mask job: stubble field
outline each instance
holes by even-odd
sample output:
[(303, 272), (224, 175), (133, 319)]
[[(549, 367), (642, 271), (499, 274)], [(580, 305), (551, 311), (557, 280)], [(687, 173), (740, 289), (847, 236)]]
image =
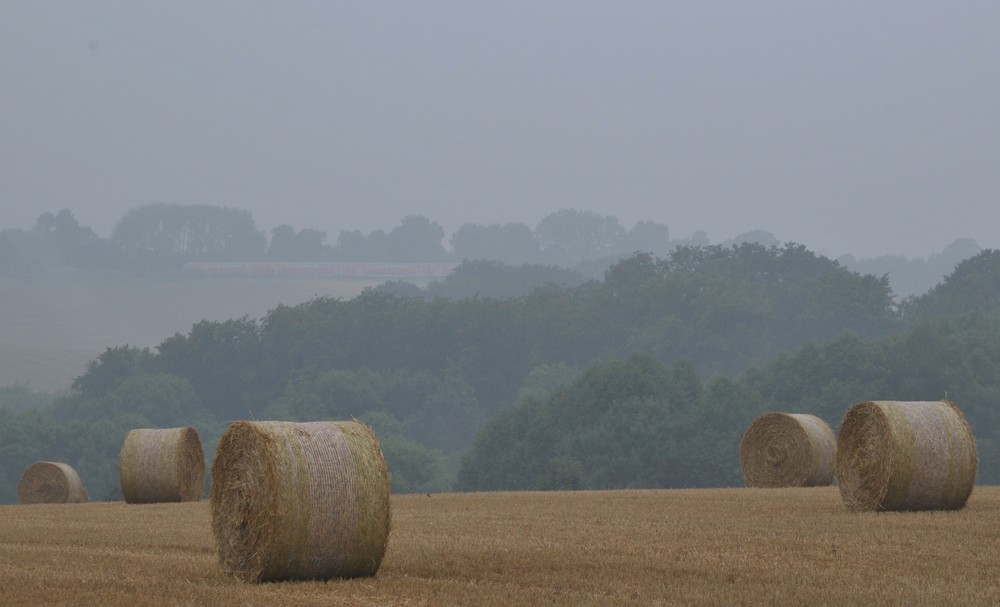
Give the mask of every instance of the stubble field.
[(1000, 558), (1000, 487), (977, 487), (964, 511), (944, 513), (850, 513), (843, 508), (836, 489), (745, 489), (410, 495), (393, 497), (393, 530), (379, 575), (365, 579), (249, 585), (225, 577), (216, 560), (207, 502), (140, 506), (115, 503), (0, 507), (0, 604), (11, 605), (773, 605), (998, 605)]

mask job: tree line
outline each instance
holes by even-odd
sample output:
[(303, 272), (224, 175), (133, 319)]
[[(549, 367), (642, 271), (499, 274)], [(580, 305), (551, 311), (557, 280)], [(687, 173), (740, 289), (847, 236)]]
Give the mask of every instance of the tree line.
[[(149, 349), (124, 345), (106, 348), (73, 383), (73, 390), (46, 407), (0, 406), (0, 500), (11, 501), (19, 472), (36, 459), (58, 459), (76, 465), (96, 497), (117, 497), (116, 456), (128, 428), (196, 425), (210, 452), (230, 419), (360, 419), (373, 426), (381, 438), (397, 491), (565, 487), (735, 485), (735, 443), (752, 416), (765, 408), (816, 412), (833, 424), (840, 409), (858, 399), (954, 398), (967, 410), (980, 437), (984, 479), (996, 474), (991, 423), (1000, 389), (994, 380), (999, 340), (1000, 253), (989, 250), (960, 264), (941, 284), (923, 296), (897, 303), (885, 277), (857, 274), (796, 244), (737, 246), (681, 247), (662, 258), (646, 253), (632, 255), (608, 268), (603, 278), (571, 286), (546, 283), (515, 297), (424, 297), (370, 289), (350, 300), (320, 298), (295, 306), (278, 306), (263, 318), (202, 321)], [(475, 280), (475, 266), (444, 280)], [(26, 403), (23, 390), (10, 392)]]
[[(310, 228), (297, 230), (284, 223), (266, 233), (258, 229), (249, 211), (216, 206), (157, 203), (129, 209), (117, 223), (109, 238), (101, 238), (90, 228), (81, 224), (68, 209), (41, 214), (32, 229), (0, 229), (0, 275), (56, 270), (172, 272), (193, 261), (270, 261), (293, 262), (340, 261), (367, 262), (422, 262), (487, 260), (515, 267), (525, 264), (574, 270), (584, 276), (597, 279), (619, 259), (641, 250), (662, 258), (678, 247), (711, 245), (703, 230), (685, 238), (672, 238), (668, 226), (644, 219), (628, 229), (613, 216), (567, 208), (547, 215), (533, 228), (523, 223), (481, 225), (473, 223), (462, 224), (447, 240), (441, 225), (421, 215), (407, 216), (392, 230), (375, 230), (367, 234), (354, 230), (342, 230), (331, 243), (325, 232)], [(938, 282), (957, 263), (980, 252), (972, 239), (960, 239), (926, 260), (892, 256), (858, 260), (849, 254), (838, 259), (844, 267), (878, 276), (888, 274), (896, 295), (907, 296), (922, 293)], [(769, 247), (781, 244), (775, 236), (758, 228), (716, 244), (726, 247), (747, 242)]]
[(354, 230), (344, 230), (330, 243), (325, 232), (309, 228), (297, 230), (285, 223), (274, 228), (267, 234), (257, 228), (250, 211), (209, 205), (188, 205), (157, 203), (129, 209), (117, 223), (108, 239), (98, 237), (91, 228), (81, 225), (69, 210), (42, 214), (30, 230), (8, 229), (0, 230), (0, 272), (23, 272), (51, 268), (172, 271), (191, 261), (295, 261), (432, 262), (471, 259), (489, 259), (511, 264), (532, 263), (572, 266), (586, 260), (609, 258), (643, 250), (661, 254), (681, 244), (708, 244), (702, 233), (686, 240), (670, 241), (668, 227), (645, 220), (626, 230), (615, 217), (568, 209), (549, 214), (533, 229), (522, 223), (483, 225), (469, 223), (461, 226), (450, 238), (451, 250), (445, 249), (445, 231), (441, 225), (421, 215), (408, 215), (391, 231), (375, 230), (367, 234)]

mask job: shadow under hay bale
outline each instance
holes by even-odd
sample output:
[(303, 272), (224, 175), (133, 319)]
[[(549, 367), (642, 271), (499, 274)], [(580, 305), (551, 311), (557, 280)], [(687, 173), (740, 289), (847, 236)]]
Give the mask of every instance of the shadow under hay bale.
[(854, 405), (843, 418), (838, 438), (837, 473), (842, 500), (849, 509), (866, 511), (887, 510), (957, 510), (964, 506), (975, 485), (978, 463), (975, 440), (965, 417), (955, 405), (947, 401), (918, 402), (870, 401)]
[(368, 427), (358, 422), (310, 422), (306, 423), (235, 421), (220, 439), (212, 468), (211, 516), (222, 568), (227, 574), (250, 582), (370, 576), (376, 573), (385, 551), (390, 525), (389, 474), (376, 437)]
[(199, 436), (193, 427), (165, 429), (134, 429), (127, 434), (119, 458), (119, 475), (123, 499), (128, 503), (151, 503), (199, 501), (204, 493), (205, 460)]
[(83, 503), (88, 501), (89, 497), (75, 469), (67, 464), (58, 462), (39, 461), (32, 464), (25, 469), (17, 486), (17, 493), (20, 504), (61, 503)]
[(833, 482), (836, 456), (836, 437), (826, 422), (814, 415), (768, 412), (755, 419), (744, 434), (740, 444), (740, 461), (746, 487), (799, 487), (828, 486)]

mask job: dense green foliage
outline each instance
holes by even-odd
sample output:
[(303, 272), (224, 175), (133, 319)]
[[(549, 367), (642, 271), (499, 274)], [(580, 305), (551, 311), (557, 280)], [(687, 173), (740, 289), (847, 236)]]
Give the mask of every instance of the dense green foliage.
[(419, 297), (429, 300), (439, 297), (455, 300), (470, 298), (516, 298), (526, 295), (538, 287), (551, 284), (561, 287), (575, 287), (587, 282), (586, 278), (576, 271), (552, 265), (524, 264), (513, 266), (487, 259), (463, 261), (447, 276), (422, 288), (414, 283), (402, 280), (389, 281), (370, 288), (372, 292), (385, 293), (403, 297)]
[(716, 423), (724, 414), (730, 421), (743, 418), (730, 402), (724, 404), (702, 397), (705, 392), (696, 370), (682, 362), (669, 367), (646, 355), (634, 355), (626, 360), (594, 364), (576, 380), (543, 400), (529, 399), (495, 417), (479, 436), (475, 448), (465, 457), (459, 476), (459, 487), (466, 490), (679, 487), (727, 482), (732, 476), (732, 458), (716, 451), (717, 445), (730, 443), (734, 436), (727, 425)]
[(939, 287), (907, 303), (897, 332), (876, 340), (848, 333), (823, 345), (806, 344), (732, 378), (720, 377), (703, 386), (682, 362), (672, 368), (644, 357), (593, 366), (572, 383), (546, 399), (525, 399), (490, 421), (463, 462), (457, 487), (466, 490), (488, 489), (645, 487), (741, 484), (737, 447), (740, 437), (754, 417), (768, 410), (814, 413), (835, 427), (850, 405), (866, 400), (953, 400), (962, 408), (977, 438), (980, 461), (980, 482), (1000, 483), (1000, 339), (1000, 251), (987, 251), (961, 264)]
[(443, 279), (427, 286), (425, 290), (427, 297), (443, 297), (451, 299), (458, 299), (478, 297), (511, 298), (525, 296), (539, 286), (551, 284), (563, 287), (576, 287), (587, 281), (582, 275), (571, 270), (552, 265), (524, 264), (517, 266), (510, 266), (497, 261), (483, 259), (463, 262), (453, 272)]
[[(383, 442), (397, 491), (433, 491), (458, 487), (472, 489), (726, 485), (740, 482), (736, 446), (749, 420), (765, 409), (809, 411), (835, 423), (848, 405), (862, 399), (927, 399), (948, 396), (964, 407), (980, 438), (984, 480), (998, 476), (994, 412), (1000, 389), (992, 371), (999, 362), (1000, 255), (990, 250), (962, 263), (939, 287), (898, 307), (884, 278), (858, 275), (798, 245), (743, 244), (738, 246), (680, 247), (664, 258), (637, 253), (611, 266), (602, 280), (567, 286), (548, 281), (517, 297), (401, 295), (372, 289), (349, 301), (320, 298), (295, 307), (280, 306), (262, 318), (198, 323), (150, 350), (124, 346), (107, 348), (73, 384), (74, 391), (46, 408), (0, 407), (0, 501), (11, 501), (19, 472), (36, 459), (64, 460), (78, 469), (95, 499), (117, 497), (116, 455), (128, 428), (193, 424), (201, 434), (209, 457), (230, 419), (361, 419), (373, 426)], [(498, 264), (470, 261), (452, 284), (477, 285), (477, 275), (525, 277)]]
[(55, 401), (55, 396), (47, 393), (35, 392), (26, 384), (15, 383), (11, 385), (0, 387), (0, 409), (5, 409), (10, 412), (19, 412), (31, 409), (41, 409), (49, 406)]
[(720, 485), (737, 486), (743, 482), (738, 463), (738, 443), (753, 418), (767, 410), (818, 414), (835, 429), (850, 405), (866, 400), (925, 400), (950, 399), (962, 408), (976, 434), (980, 460), (980, 483), (1000, 483), (1000, 384), (1000, 312), (926, 321), (879, 340), (865, 340), (850, 334), (822, 346), (807, 345), (732, 379), (720, 377), (703, 386), (691, 368), (682, 363), (669, 367), (644, 356), (597, 365), (545, 400), (527, 399), (490, 421), (462, 462), (457, 486), (463, 490), (665, 487)]

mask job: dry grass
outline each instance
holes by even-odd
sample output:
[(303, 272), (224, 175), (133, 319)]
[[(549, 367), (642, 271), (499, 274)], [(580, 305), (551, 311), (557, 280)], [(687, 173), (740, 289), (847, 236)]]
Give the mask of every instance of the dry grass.
[(995, 569), (1000, 559), (1000, 487), (979, 487), (963, 510), (954, 512), (860, 513), (846, 511), (835, 488), (473, 494), (393, 496), (393, 532), (378, 576), (344, 581), (247, 584), (224, 577), (216, 560), (207, 502), (134, 506), (119, 503), (0, 507), (0, 591), (4, 604), (181, 605), (789, 605), (1000, 605)]

